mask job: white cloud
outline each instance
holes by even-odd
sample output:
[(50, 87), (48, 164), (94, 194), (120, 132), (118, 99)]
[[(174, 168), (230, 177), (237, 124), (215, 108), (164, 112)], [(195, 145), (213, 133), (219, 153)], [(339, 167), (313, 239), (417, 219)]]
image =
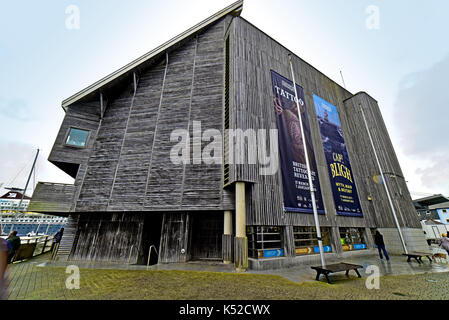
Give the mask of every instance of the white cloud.
[(447, 79), (449, 72), (449, 55), (444, 59), (427, 70), (408, 75), (401, 81), (395, 109), (395, 121), (400, 137), (400, 147), (405, 156), (415, 159), (416, 163), (426, 161), (427, 166), (417, 166), (415, 172), (420, 177), (423, 187), (437, 193), (449, 194), (449, 131), (448, 127), (449, 115), (449, 91), (447, 85)]

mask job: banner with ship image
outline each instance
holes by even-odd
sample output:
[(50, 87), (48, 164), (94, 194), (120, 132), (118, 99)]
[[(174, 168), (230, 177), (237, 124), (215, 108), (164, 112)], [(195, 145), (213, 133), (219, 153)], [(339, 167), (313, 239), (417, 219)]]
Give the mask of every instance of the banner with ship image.
[[(295, 96), (293, 82), (271, 70), (272, 86), (274, 97), (274, 106), (278, 131), (278, 138), (280, 157), (280, 163), (283, 187), (284, 210), (288, 212), (313, 213), (312, 205), (304, 148), (304, 144), (301, 133)], [(319, 214), (324, 214), (324, 209), (316, 163), (313, 149), (310, 130), (304, 96), (303, 88), (298, 85), (296, 85), (304, 129), (305, 141), (307, 147), (311, 170), (312, 180), (315, 191), (317, 210)]]
[(313, 97), (326, 159), (329, 173), (335, 206), (338, 215), (361, 217), (363, 216), (357, 191), (353, 176), (349, 158), (347, 151), (339, 117), (337, 107), (331, 104), (318, 96), (314, 95)]

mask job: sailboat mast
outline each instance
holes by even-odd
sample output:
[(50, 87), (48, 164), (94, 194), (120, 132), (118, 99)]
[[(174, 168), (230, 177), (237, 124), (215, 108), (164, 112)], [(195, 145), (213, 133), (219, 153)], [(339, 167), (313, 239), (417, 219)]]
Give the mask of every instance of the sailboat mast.
[(24, 189), (22, 195), (21, 199), (19, 203), (19, 205), (17, 209), (17, 213), (19, 211), (25, 195), (30, 180), (36, 163), (39, 153), (40, 150), (38, 148), (37, 151), (32, 167), (30, 172)]

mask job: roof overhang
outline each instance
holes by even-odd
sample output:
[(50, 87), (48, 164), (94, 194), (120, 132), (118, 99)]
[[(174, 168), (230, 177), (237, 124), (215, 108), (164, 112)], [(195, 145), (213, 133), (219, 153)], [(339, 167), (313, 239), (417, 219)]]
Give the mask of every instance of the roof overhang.
[(98, 91), (101, 92), (101, 88), (108, 85), (137, 68), (137, 67), (165, 51), (177, 43), (193, 35), (209, 25), (215, 22), (229, 14), (236, 16), (240, 15), (243, 8), (243, 0), (239, 0), (189, 29), (144, 55), (105, 77), (66, 99), (62, 103), (62, 108), (66, 111), (68, 106)]
[(444, 196), (440, 194), (438, 195), (434, 195), (432, 196), (419, 199), (413, 200), (414, 203), (419, 205), (425, 207), (431, 206), (447, 202), (449, 202), (449, 199)]

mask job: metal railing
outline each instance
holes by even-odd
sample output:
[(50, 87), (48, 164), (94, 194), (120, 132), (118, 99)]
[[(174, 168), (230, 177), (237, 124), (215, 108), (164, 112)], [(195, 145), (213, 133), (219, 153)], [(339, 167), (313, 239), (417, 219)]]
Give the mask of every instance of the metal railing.
[(149, 266), (151, 255), (152, 250), (153, 248), (155, 252), (158, 257), (158, 252), (155, 246), (153, 245), (151, 245), (149, 249), (148, 259), (147, 263), (147, 267)]
[(133, 249), (136, 248), (138, 254), (139, 252), (139, 248), (135, 247), (135, 245), (132, 245), (130, 249), (128, 260), (127, 264), (129, 265), (130, 264), (131, 256), (133, 252)]
[(21, 237), (21, 244), (17, 251), (12, 259), (13, 263), (14, 262), (25, 260), (33, 257), (41, 255), (50, 251), (51, 249), (52, 243), (54, 236), (41, 236), (39, 237), (31, 237), (27, 238)]

